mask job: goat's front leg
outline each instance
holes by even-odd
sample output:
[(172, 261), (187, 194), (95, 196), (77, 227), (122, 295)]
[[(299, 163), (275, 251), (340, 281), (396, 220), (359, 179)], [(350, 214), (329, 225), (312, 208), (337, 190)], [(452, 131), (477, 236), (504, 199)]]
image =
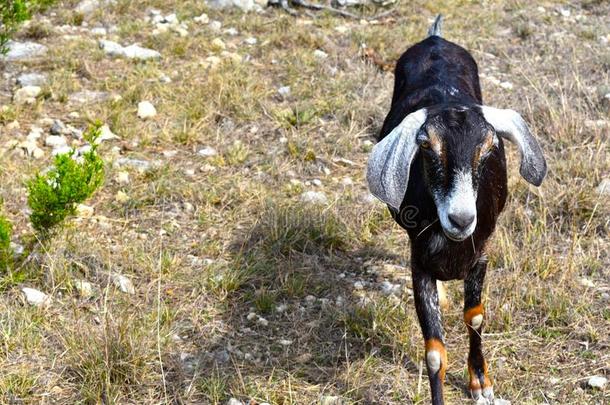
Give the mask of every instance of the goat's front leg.
[(413, 285), (416, 310), (425, 341), (426, 361), (431, 391), (433, 405), (441, 405), (444, 403), (443, 394), (443, 387), (447, 364), (447, 357), (445, 347), (443, 340), (443, 330), (436, 283), (436, 280), (424, 272), (414, 269), (413, 274)]
[(482, 350), (482, 332), (484, 317), (484, 310), (481, 300), (481, 296), (487, 265), (487, 259), (483, 256), (473, 268), (464, 281), (464, 321), (468, 329), (470, 345), (468, 360), (468, 369), (470, 378), (470, 382), (469, 386), (473, 399), (478, 401), (482, 397), (491, 402), (494, 397), (492, 382), (487, 373), (487, 364), (484, 358)]

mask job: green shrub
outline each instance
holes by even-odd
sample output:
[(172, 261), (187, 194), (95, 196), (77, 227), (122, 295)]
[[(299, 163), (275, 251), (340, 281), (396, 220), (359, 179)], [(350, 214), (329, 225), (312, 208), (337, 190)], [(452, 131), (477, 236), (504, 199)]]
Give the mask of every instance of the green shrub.
[(55, 2), (55, 0), (0, 0), (0, 54), (5, 54), (8, 50), (6, 45), (21, 23), (29, 19), (33, 13), (44, 10)]
[(44, 236), (54, 227), (62, 222), (67, 216), (74, 215), (77, 205), (91, 196), (102, 183), (104, 178), (104, 163), (97, 153), (97, 140), (100, 134), (100, 125), (98, 122), (85, 133), (85, 138), (91, 146), (90, 150), (77, 159), (74, 158), (75, 150), (55, 156), (53, 167), (45, 173), (39, 173), (27, 183), (28, 194), (28, 203), (32, 211), (30, 218), (33, 228)]

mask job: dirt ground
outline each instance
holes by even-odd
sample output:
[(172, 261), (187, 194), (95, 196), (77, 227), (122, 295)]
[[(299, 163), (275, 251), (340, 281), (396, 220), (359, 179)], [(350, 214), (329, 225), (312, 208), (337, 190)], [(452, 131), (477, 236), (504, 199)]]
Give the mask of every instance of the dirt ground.
[[(32, 60), (2, 63), (4, 75), (0, 84), (0, 197), (15, 229), (14, 242), (22, 245), (31, 236), (24, 181), (51, 163), (51, 148), (44, 145), (54, 119), (81, 131), (94, 119), (106, 123), (118, 139), (104, 142), (100, 149), (107, 165), (105, 186), (87, 203), (95, 211), (75, 218), (31, 263), (0, 276), (0, 396), (2, 403), (226, 404), (232, 397), (246, 404), (428, 404), (429, 392), (423, 359), (423, 342), (413, 306), (407, 235), (395, 225), (384, 205), (369, 196), (364, 178), (366, 159), (391, 101), (394, 62), (409, 45), (422, 39), (436, 13), (445, 14), (444, 37), (468, 48), (478, 62), (485, 103), (517, 110), (527, 119), (541, 143), (549, 165), (549, 174), (541, 188), (530, 187), (518, 174), (518, 151), (508, 146), (510, 198), (489, 248), (490, 266), (485, 289), (486, 321), (483, 346), (498, 397), (516, 404), (610, 404), (610, 386), (598, 390), (588, 386), (589, 377), (610, 375), (610, 191), (601, 189), (602, 180), (610, 178), (609, 117), (610, 5), (607, 1), (403, 1), (384, 7), (349, 8), (363, 19), (298, 8), (296, 17), (275, 6), (245, 13), (235, 8), (219, 10), (195, 0), (117, 0), (85, 13), (77, 12), (78, 1), (62, 1), (21, 29), (16, 40), (47, 45), (49, 52)], [(450, 404), (467, 402), (467, 332), (462, 321), (462, 285), (448, 282), (450, 305), (444, 316), (449, 362), (445, 396)], [(162, 57), (145, 61), (109, 56), (98, 44), (103, 39), (155, 49)], [(25, 71), (47, 75), (34, 104), (15, 104), (16, 78)], [(39, 158), (31, 157), (19, 145), (36, 126), (42, 128)], [(47, 306), (28, 305), (20, 289), (32, 286), (52, 297)], [(158, 113), (145, 121), (136, 115), (140, 101), (151, 101)], [(100, 99), (81, 102), (73, 94), (87, 90), (103, 92)], [(153, 8), (163, 16), (175, 13), (179, 22), (155, 25)], [(133, 292), (115, 283), (118, 273), (133, 283)], [(78, 147), (83, 141), (68, 134), (69, 143)], [(91, 291), (83, 291), (83, 280), (90, 283)], [(377, 20), (368, 17), (393, 10)]]

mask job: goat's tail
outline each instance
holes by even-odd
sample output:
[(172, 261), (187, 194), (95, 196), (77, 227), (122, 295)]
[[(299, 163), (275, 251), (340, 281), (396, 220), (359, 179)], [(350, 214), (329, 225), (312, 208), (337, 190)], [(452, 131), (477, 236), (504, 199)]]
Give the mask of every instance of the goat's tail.
[(433, 23), (430, 27), (428, 31), (428, 36), (437, 36), (441, 37), (442, 19), (443, 18), (441, 14), (438, 14)]

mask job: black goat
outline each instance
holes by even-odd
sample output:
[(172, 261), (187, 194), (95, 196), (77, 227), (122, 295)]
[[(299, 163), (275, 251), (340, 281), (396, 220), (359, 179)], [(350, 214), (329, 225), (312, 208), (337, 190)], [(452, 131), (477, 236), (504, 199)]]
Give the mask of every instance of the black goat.
[(503, 137), (517, 144), (521, 153), (520, 173), (531, 185), (540, 185), (546, 173), (546, 163), (540, 148), (521, 116), (514, 111), (483, 106), (476, 62), (465, 49), (440, 37), (440, 14), (430, 29), (428, 38), (410, 47), (399, 59), (395, 72), (395, 84), (391, 108), (369, 160), (367, 171), (367, 180), (372, 193), (387, 204), (396, 222), (406, 230), (411, 241), (411, 265), (416, 310), (425, 341), (426, 359), (433, 404), (443, 404), (443, 385), (447, 364), (436, 280), (464, 279), (464, 320), (468, 328), (470, 343), (468, 362), (471, 394), (475, 400), (493, 400), (493, 391), (481, 345), (483, 314), (481, 294), (487, 263), (485, 252), (486, 242), (494, 230), (497, 219), (505, 204), (507, 193), (507, 177)]

